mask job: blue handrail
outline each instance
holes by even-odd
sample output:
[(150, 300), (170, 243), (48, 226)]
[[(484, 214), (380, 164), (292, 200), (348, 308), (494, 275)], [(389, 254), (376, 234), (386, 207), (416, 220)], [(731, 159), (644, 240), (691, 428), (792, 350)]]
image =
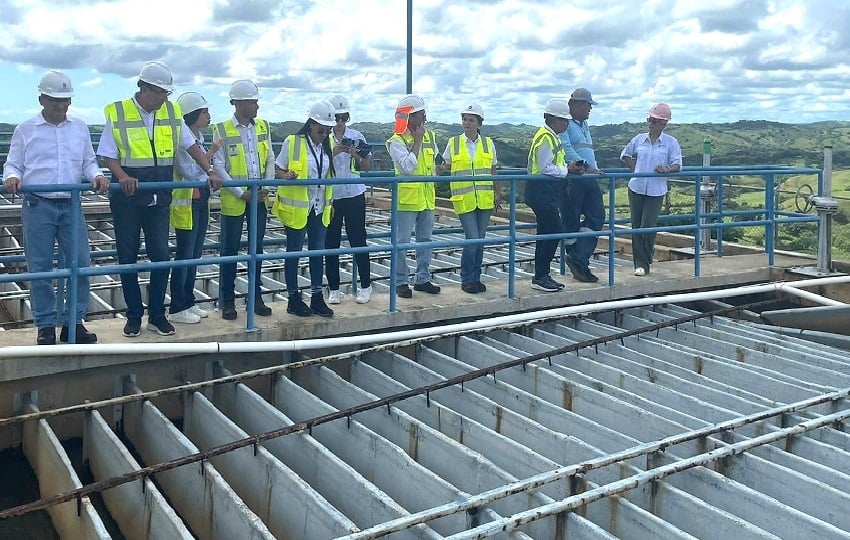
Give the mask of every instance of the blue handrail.
[[(608, 241), (608, 286), (615, 284), (614, 262), (616, 240), (636, 233), (665, 232), (693, 233), (695, 238), (694, 276), (700, 276), (700, 232), (705, 229), (715, 230), (718, 240), (718, 256), (722, 256), (721, 246), (722, 230), (728, 227), (764, 227), (766, 234), (765, 248), (770, 266), (774, 264), (773, 232), (778, 225), (790, 223), (817, 222), (819, 217), (777, 210), (774, 206), (773, 191), (776, 175), (818, 175), (818, 195), (822, 185), (822, 173), (819, 169), (770, 166), (753, 167), (687, 167), (678, 173), (641, 175), (663, 177), (694, 183), (694, 214), (661, 217), (693, 220), (689, 225), (662, 225), (650, 228), (632, 229), (617, 227), (629, 221), (615, 216), (616, 188), (625, 184), (633, 173), (619, 169), (600, 175), (583, 175), (583, 181), (593, 180), (606, 181), (608, 185), (608, 230), (539, 235), (523, 232), (534, 228), (534, 224), (517, 224), (517, 183), (543, 180), (549, 177), (527, 174), (522, 170), (503, 171), (497, 176), (486, 176), (481, 178), (510, 182), (508, 225), (489, 226), (487, 230), (508, 230), (508, 236), (468, 240), (464, 238), (445, 240), (438, 237), (460, 229), (435, 229), (436, 239), (423, 245), (433, 248), (473, 245), (507, 245), (509, 250), (508, 298), (516, 298), (515, 252), (517, 243), (545, 239), (563, 240), (586, 237), (605, 237)], [(118, 265), (114, 264), (78, 268), (73, 260), (68, 268), (61, 268), (51, 272), (10, 274), (0, 275), (0, 283), (45, 279), (70, 278), (67, 310), (73, 313), (76, 308), (76, 277), (148, 271), (157, 268), (168, 268), (239, 262), (247, 262), (249, 266), (246, 331), (255, 331), (253, 309), (255, 303), (256, 277), (253, 269), (265, 260), (362, 253), (387, 253), (390, 257), (390, 311), (396, 311), (395, 253), (423, 246), (414, 242), (393, 240), (397, 237), (397, 184), (401, 182), (449, 182), (456, 179), (449, 176), (426, 177), (396, 176), (390, 171), (377, 171), (362, 174), (362, 178), (310, 180), (301, 180), (305, 184), (385, 184), (389, 186), (391, 206), (391, 231), (378, 236), (389, 237), (389, 246), (369, 245), (365, 247), (292, 252), (282, 251), (256, 254), (253, 241), (257, 233), (255, 220), (248, 220), (248, 253), (241, 255)], [(699, 197), (702, 177), (739, 176), (761, 176), (765, 182), (765, 207), (743, 211), (724, 211), (722, 193), (718, 195), (716, 212), (702, 212)], [(253, 179), (226, 182), (225, 186), (249, 186), (253, 205), (257, 203), (257, 192), (262, 187), (289, 185), (290, 180)], [(90, 188), (87, 183), (56, 186), (25, 186), (20, 191), (34, 193), (49, 191), (70, 191), (75, 204), (79, 204), (80, 193)], [(205, 186), (204, 182), (147, 182), (139, 184), (139, 190)], [(22, 256), (0, 256), (0, 263), (21, 262)], [(746, 217), (748, 221), (723, 222), (727, 217)], [(109, 190), (121, 189), (116, 182)], [(110, 254), (96, 251), (93, 255)]]

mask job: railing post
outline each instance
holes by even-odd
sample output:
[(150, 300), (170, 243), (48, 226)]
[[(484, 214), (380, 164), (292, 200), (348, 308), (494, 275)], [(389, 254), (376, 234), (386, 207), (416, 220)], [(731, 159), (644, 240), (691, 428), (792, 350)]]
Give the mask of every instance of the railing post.
[(508, 277), (509, 281), (508, 286), (508, 298), (512, 299), (515, 298), (515, 280), (516, 272), (515, 268), (516, 256), (516, 244), (517, 240), (516, 227), (516, 187), (517, 181), (516, 177), (512, 177), (510, 181), (509, 198), (510, 196), (509, 209), (509, 254)]
[(817, 271), (821, 273), (830, 273), (832, 269), (831, 244), (833, 215), (837, 212), (838, 206), (837, 202), (831, 195), (832, 157), (832, 146), (827, 144), (824, 148), (823, 187), (821, 195), (811, 198), (819, 216), (817, 258)]
[[(712, 201), (716, 200), (716, 186), (712, 184), (710, 176), (702, 176), (702, 182), (699, 188), (699, 202), (701, 206), (701, 211), (704, 216), (710, 213)], [(707, 226), (711, 224), (711, 219), (703, 216), (699, 222), (707, 227), (699, 229), (699, 248), (702, 253), (712, 249), (711, 242), (711, 229)], [(711, 139), (705, 138), (703, 142), (703, 167), (709, 167), (711, 160)]]
[(398, 244), (400, 239), (398, 236), (398, 212), (396, 203), (398, 195), (398, 180), (394, 177), (390, 179), (390, 223), (390, 244), (391, 248), (390, 255), (390, 280), (389, 303), (389, 312), (396, 312), (397, 297), (396, 292), (397, 283), (396, 278), (396, 256), (398, 252)]
[[(81, 240), (79, 237), (80, 219), (85, 220), (81, 208), (81, 193), (79, 189), (75, 189), (71, 193), (72, 226), (69, 251), (71, 256), (67, 262), (71, 272), (69, 277), (66, 282), (68, 294), (65, 303), (65, 309), (66, 321), (68, 325), (68, 343), (76, 344), (76, 312), (78, 307), (77, 302), (79, 268), (76, 254), (78, 245)], [(88, 238), (85, 239), (88, 246)], [(62, 282), (61, 278), (56, 282)]]
[(248, 252), (250, 257), (248, 261), (248, 292), (246, 306), (246, 332), (255, 332), (256, 330), (254, 323), (255, 318), (254, 309), (256, 302), (255, 290), (257, 289), (259, 284), (256, 283), (256, 271), (257, 265), (262, 263), (256, 259), (257, 252), (256, 249), (256, 240), (258, 232), (257, 227), (257, 223), (260, 214), (258, 204), (258, 194), (259, 188), (256, 184), (250, 186), (250, 197), (246, 211), (246, 215), (248, 223)]

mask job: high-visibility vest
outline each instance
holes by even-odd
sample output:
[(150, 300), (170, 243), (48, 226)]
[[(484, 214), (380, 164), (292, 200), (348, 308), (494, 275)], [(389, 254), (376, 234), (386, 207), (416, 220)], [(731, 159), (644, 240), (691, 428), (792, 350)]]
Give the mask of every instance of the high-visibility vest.
[[(398, 196), (397, 209), (403, 211), (410, 211), (435, 210), (435, 193), (434, 182), (403, 182), (398, 184)], [(435, 176), (435, 157), (437, 153), (436, 139), (434, 131), (426, 131), (423, 137), (422, 143), (415, 170), (410, 175), (415, 176)], [(385, 143), (388, 151), (392, 140), (397, 140), (410, 149), (413, 145), (413, 136), (408, 132), (401, 134), (395, 134)], [(399, 176), (403, 175), (394, 162), (395, 173)]]
[[(214, 128), (214, 139), (221, 139), (225, 158), (225, 168), (232, 179), (248, 179), (248, 168), (245, 150), (239, 131), (233, 123), (232, 119), (216, 124)], [(271, 142), (269, 126), (265, 120), (255, 119), (254, 124), (257, 146), (260, 171), (260, 177), (264, 176), (268, 156), (271, 151)], [(246, 202), (225, 188), (220, 191), (221, 214), (228, 216), (239, 216), (245, 214)], [(249, 188), (243, 187), (244, 191)]]
[(560, 166), (565, 166), (565, 152), (560, 141), (548, 127), (540, 127), (533, 138), (528, 158), (528, 174), (542, 174), (537, 159), (537, 150), (544, 144), (548, 145), (552, 150), (554, 164)]
[[(298, 183), (298, 179), (309, 179), (309, 169), (308, 160), (309, 154), (307, 136), (302, 134), (287, 136), (288, 146), (288, 170), (296, 172), (297, 178), (279, 186), (273, 208), (273, 212), (285, 226), (295, 229), (302, 229), (306, 227), (310, 209), (309, 186)], [(332, 185), (324, 186), (325, 204), (322, 215), (322, 222), (326, 228), (330, 222), (332, 206)]]
[[(181, 230), (193, 230), (193, 215), (192, 208), (194, 192), (196, 188), (174, 188), (172, 191), (172, 199), (170, 207), (170, 223), (173, 228)], [(179, 181), (196, 181), (201, 179), (183, 178), (179, 176), (175, 167), (174, 174), (174, 180)], [(207, 204), (207, 212), (209, 212), (209, 207)]]
[[(134, 100), (128, 99), (111, 103), (105, 107), (104, 112), (112, 127), (113, 137), (117, 147), (122, 168), (139, 168), (161, 166), (173, 166), (175, 152), (179, 147), (182, 123), (179, 104), (167, 101), (155, 112), (153, 131), (153, 147), (145, 124)], [(169, 181), (164, 178), (159, 181)]]
[[(492, 140), (488, 137), (479, 136), (476, 145), (474, 159), (469, 154), (465, 135), (459, 135), (449, 139), (449, 145), (451, 172), (452, 176), (491, 176), (494, 157), (494, 148)], [(456, 213), (461, 214), (467, 213), (479, 208), (485, 210), (493, 209), (495, 205), (495, 198), (492, 180), (474, 180), (450, 182), (451, 200)]]

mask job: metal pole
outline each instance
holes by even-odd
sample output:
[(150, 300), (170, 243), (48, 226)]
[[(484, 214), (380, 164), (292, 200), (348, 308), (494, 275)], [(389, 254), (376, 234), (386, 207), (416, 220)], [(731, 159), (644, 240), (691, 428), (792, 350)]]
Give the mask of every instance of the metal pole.
[(407, 69), (406, 76), (406, 94), (413, 94), (412, 81), (412, 74), (413, 64), (412, 60), (413, 40), (413, 31), (412, 10), (413, 12), (412, 0), (407, 0), (407, 49), (406, 60), (407, 64), (406, 69)]
[[(711, 212), (711, 201), (716, 198), (716, 187), (712, 185), (710, 176), (702, 176), (702, 182), (699, 188), (701, 209), (702, 214), (707, 214)], [(709, 251), (712, 249), (711, 242), (711, 228), (701, 228), (699, 231), (699, 245), (700, 251)], [(711, 160), (711, 139), (705, 137), (703, 149), (703, 167), (709, 167)], [(711, 219), (704, 217), (700, 221), (701, 224), (706, 225), (710, 224)]]
[(816, 270), (820, 273), (830, 273), (832, 266), (831, 248), (832, 226), (832, 216), (837, 212), (838, 206), (837, 201), (831, 197), (832, 163), (832, 145), (825, 145), (824, 150), (823, 185), (822, 192), (819, 196), (813, 198), (814, 205), (819, 215), (817, 262)]

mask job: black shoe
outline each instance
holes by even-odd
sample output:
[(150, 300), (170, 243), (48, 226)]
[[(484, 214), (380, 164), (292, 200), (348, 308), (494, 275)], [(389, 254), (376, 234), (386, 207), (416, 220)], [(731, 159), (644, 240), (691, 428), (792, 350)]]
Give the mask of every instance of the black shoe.
[[(92, 333), (87, 330), (82, 323), (77, 323), (75, 329), (75, 340), (76, 344), (92, 344), (97, 342), (97, 337), (95, 333)], [(69, 337), (69, 329), (67, 325), (63, 325), (60, 332), (60, 341), (67, 344)]]
[(260, 296), (257, 296), (255, 303), (254, 310), (255, 315), (262, 316), (270, 316), (272, 313), (272, 309), (266, 305)]
[(237, 312), (233, 301), (225, 301), (222, 307), (222, 319), (227, 320), (237, 320)]
[(429, 294), (436, 294), (440, 293), (441, 289), (439, 286), (435, 286), (432, 282), (429, 281), (424, 283), (418, 284), (414, 284), (413, 289), (416, 291), (425, 292)]
[(126, 337), (136, 337), (140, 335), (141, 325), (141, 318), (128, 318), (124, 326), (123, 331), (123, 335)]
[(303, 301), (300, 295), (298, 296), (290, 297), (288, 300), (287, 309), (287, 313), (297, 315), (295, 316), (304, 317), (311, 316), (313, 312)]
[(460, 288), (465, 292), (472, 294), (476, 294), (480, 292), (477, 282), (471, 282), (467, 283), (463, 283)]
[(332, 317), (334, 312), (327, 306), (321, 293), (322, 292), (315, 292), (311, 297), (311, 301), (310, 308), (312, 312), (322, 317)]
[(37, 341), (37, 345), (53, 345), (56, 343), (55, 328), (53, 327), (44, 327), (38, 328)]
[(486, 287), (482, 282), (479, 281), (475, 283), (477, 287), (478, 292), (480, 293), (482, 292), (486, 292), (487, 288)]
[(405, 298), (412, 298), (412, 292), (410, 288), (407, 284), (403, 284), (405, 285), (400, 285), (396, 287), (396, 293), (398, 297)]
[(596, 282), (600, 279), (590, 272), (589, 268), (581, 264), (571, 256), (567, 254), (565, 261), (571, 271), (573, 278), (580, 282), (592, 283)]
[(160, 316), (162, 317), (149, 318), (146, 328), (151, 331), (153, 331), (162, 336), (167, 336), (175, 334), (175, 327), (169, 322), (165, 316)]

